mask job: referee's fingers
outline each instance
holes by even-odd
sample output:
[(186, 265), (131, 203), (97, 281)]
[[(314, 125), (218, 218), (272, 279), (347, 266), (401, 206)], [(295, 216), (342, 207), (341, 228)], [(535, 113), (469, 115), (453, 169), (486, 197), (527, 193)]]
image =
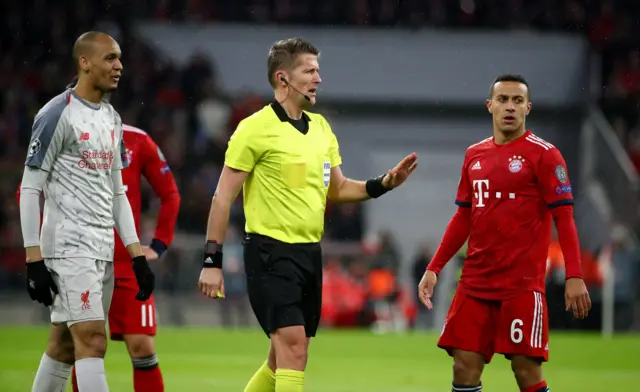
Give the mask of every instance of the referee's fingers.
[(205, 295), (207, 295), (207, 287), (206, 283), (202, 282), (199, 282), (199, 288), (201, 292)]

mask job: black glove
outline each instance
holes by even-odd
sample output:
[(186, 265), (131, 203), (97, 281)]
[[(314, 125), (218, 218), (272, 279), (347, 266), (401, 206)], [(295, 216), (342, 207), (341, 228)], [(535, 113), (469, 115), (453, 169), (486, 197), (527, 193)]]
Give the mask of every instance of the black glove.
[(52, 291), (56, 294), (58, 294), (58, 290), (49, 271), (45, 265), (44, 260), (32, 262), (26, 263), (27, 269), (27, 289), (31, 299), (41, 303), (46, 306), (51, 306), (53, 303), (53, 297), (51, 293)]
[(154, 274), (150, 268), (145, 256), (138, 256), (132, 259), (134, 273), (140, 291), (136, 294), (136, 299), (140, 301), (145, 301), (149, 299), (154, 290), (155, 284), (155, 278)]

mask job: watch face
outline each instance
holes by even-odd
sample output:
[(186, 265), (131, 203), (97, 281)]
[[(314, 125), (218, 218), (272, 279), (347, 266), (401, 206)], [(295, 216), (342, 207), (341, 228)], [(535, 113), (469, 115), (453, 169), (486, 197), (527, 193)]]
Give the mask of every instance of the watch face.
[(206, 244), (205, 249), (205, 253), (212, 254), (214, 254), (220, 251), (222, 247), (223, 246), (214, 241), (207, 241)]

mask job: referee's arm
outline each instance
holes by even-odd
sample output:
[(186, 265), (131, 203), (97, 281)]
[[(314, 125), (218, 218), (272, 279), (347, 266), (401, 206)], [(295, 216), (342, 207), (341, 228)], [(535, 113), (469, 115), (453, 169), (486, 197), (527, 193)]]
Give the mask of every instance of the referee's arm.
[(241, 170), (234, 169), (226, 165), (223, 168), (215, 193), (213, 197), (208, 219), (206, 238), (207, 241), (214, 241), (220, 244), (224, 242), (228, 225), (231, 207), (238, 195), (249, 173)]
[(327, 195), (330, 200), (335, 203), (342, 203), (359, 202), (367, 200), (371, 198), (366, 189), (366, 181), (360, 181), (351, 179), (344, 176), (340, 166), (331, 167), (330, 178), (330, 184)]
[(330, 183), (327, 195), (328, 198), (335, 203), (342, 203), (359, 202), (382, 196), (387, 192), (401, 185), (417, 167), (417, 153), (412, 153), (406, 157), (393, 168), (383, 175), (364, 181), (359, 181), (348, 178), (344, 176), (339, 165), (332, 167), (330, 174)]

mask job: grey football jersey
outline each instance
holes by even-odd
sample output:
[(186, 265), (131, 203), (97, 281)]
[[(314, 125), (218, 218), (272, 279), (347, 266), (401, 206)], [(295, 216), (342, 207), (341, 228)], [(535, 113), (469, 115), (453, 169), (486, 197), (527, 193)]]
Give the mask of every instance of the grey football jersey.
[(112, 170), (121, 170), (126, 163), (124, 145), (122, 139), (122, 123), (119, 115), (109, 103), (94, 104), (80, 98), (70, 89), (52, 99), (35, 116), (26, 165), (47, 171), (48, 175), (43, 192), (45, 197), (44, 213), (41, 234), (42, 257), (50, 258), (86, 257), (109, 261), (113, 260), (114, 247), (113, 188), (111, 174)]

